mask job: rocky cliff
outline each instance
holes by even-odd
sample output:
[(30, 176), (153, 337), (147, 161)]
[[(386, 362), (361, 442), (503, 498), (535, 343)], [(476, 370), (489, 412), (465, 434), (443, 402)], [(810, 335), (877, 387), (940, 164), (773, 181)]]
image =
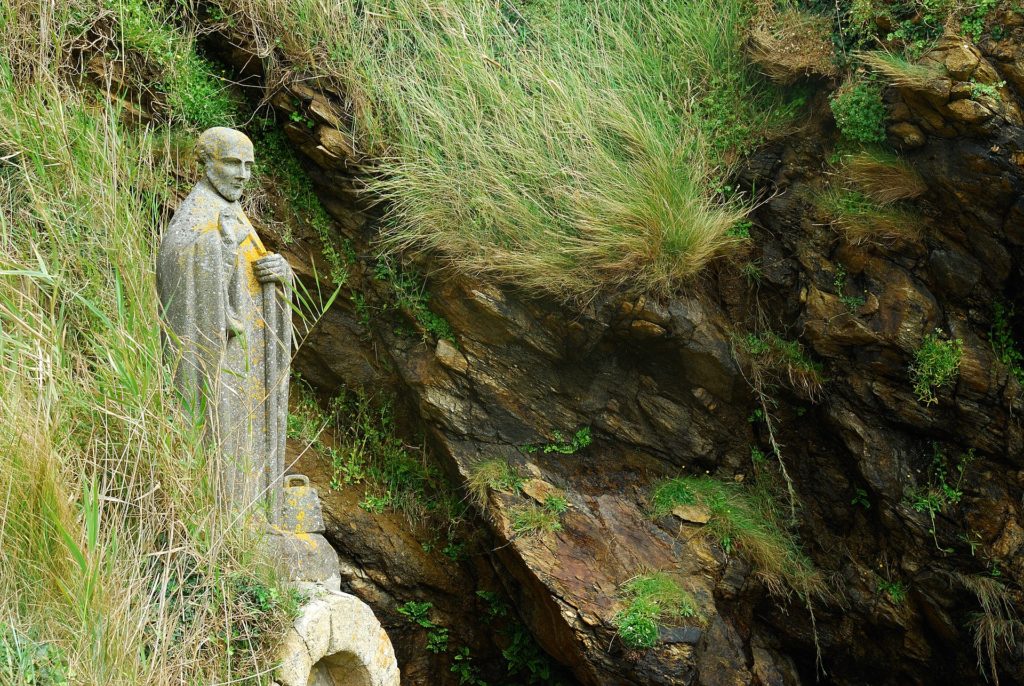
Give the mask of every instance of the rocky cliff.
[[(1005, 683), (1024, 682), (1016, 614), (1024, 581), (1022, 506), (1024, 459), (1020, 358), (1013, 341), (1024, 326), (1013, 314), (1022, 277), (1024, 162), (1024, 26), (1018, 14), (1006, 13), (1004, 35), (975, 46), (949, 39), (927, 56), (930, 77), (888, 87), (889, 140), (915, 175), (882, 183), (903, 190), (901, 229), (869, 238), (844, 228), (844, 216), (821, 199), (848, 172), (834, 154), (838, 136), (822, 95), (798, 128), (751, 156), (737, 173), (739, 187), (762, 198), (744, 252), (719, 262), (673, 299), (605, 296), (586, 303), (558, 303), (432, 268), (429, 255), (382, 267), (373, 241), (380, 211), (359, 192), (360, 164), (342, 132), (348, 105), (344, 94), (327, 80), (265, 74), (263, 59), (238, 32), (222, 58), (263, 89), (330, 217), (332, 234), (351, 248), (348, 281), (298, 354), (297, 369), (325, 398), (348, 389), (385, 390), (397, 398), (399, 423), (409, 440), (422, 436), (425, 453), (454, 484), (477, 483), (482, 508), (470, 515), (468, 545), (451, 558), (424, 550), (424, 537), (399, 514), (361, 509), (359, 486), (332, 490), (332, 466), (322, 454), (295, 444), (299, 469), (319, 481), (331, 540), (344, 560), (345, 587), (373, 606), (392, 636), (406, 684), (462, 683), (451, 654), (429, 652), (426, 625), (409, 622), (408, 601), (432, 602), (432, 623), (450, 631), (449, 645), (470, 647), (478, 677), (500, 680), (517, 616), (568, 681), (584, 684), (962, 684), (995, 677)], [(785, 518), (792, 502), (797, 536), (822, 579), (815, 594), (779, 584), (728, 538), (705, 535), (710, 511), (697, 506), (654, 517), (651, 494), (666, 478), (707, 474), (727, 484), (773, 483)], [(624, 609), (623, 583), (648, 572), (669, 572), (694, 599), (694, 617), (661, 630), (652, 649), (629, 649), (620, 636), (615, 617)], [(331, 269), (315, 231), (308, 227), (285, 246), (268, 223), (265, 230), (310, 286)], [(957, 372), (948, 383), (919, 387), (922, 348), (952, 342), (960, 347)], [(553, 493), (561, 502), (555, 525), (533, 531), (518, 519), (524, 511), (543, 511)], [(415, 305), (394, 295), (398, 273), (427, 274)], [(504, 462), (516, 476), (513, 487), (479, 480), (482, 464)], [(449, 328), (425, 326), (422, 307)], [(507, 614), (490, 623), (496, 597)]]

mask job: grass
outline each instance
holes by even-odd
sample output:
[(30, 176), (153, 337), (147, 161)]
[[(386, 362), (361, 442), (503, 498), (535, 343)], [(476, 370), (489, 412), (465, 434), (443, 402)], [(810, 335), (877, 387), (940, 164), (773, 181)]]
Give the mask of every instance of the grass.
[(691, 595), (680, 587), (672, 577), (664, 573), (657, 573), (634, 577), (620, 587), (620, 599), (628, 603), (626, 608), (615, 615), (613, 621), (624, 644), (631, 649), (646, 649), (656, 646), (660, 625), (675, 625), (688, 618), (696, 618), (698, 614), (695, 603)]
[(814, 204), (829, 220), (832, 226), (840, 232), (853, 244), (869, 244), (888, 245), (905, 241), (916, 241), (920, 239), (922, 219), (919, 214), (901, 206), (888, 206), (880, 204), (864, 193), (839, 186), (835, 186), (815, 195)]
[(62, 75), (71, 58), (76, 12), (94, 8), (89, 3), (56, 3), (40, 25), (35, 3), (5, 3), (0, 10), (6, 37), (0, 50), (0, 321), (0, 605), (0, 681), (21, 686), (61, 672), (72, 682), (165, 685), (188, 683), (252, 683), (273, 664), (269, 650), (288, 622), (295, 605), (260, 552), (259, 536), (245, 525), (244, 516), (219, 506), (217, 465), (203, 446), (201, 427), (179, 407), (163, 363), (153, 271), (155, 240), (175, 177), (185, 163), (174, 156), (173, 131), (165, 126), (131, 129), (117, 108), (72, 87)]
[(997, 655), (1003, 651), (1012, 654), (1019, 651), (1018, 644), (1020, 637), (1024, 636), (1024, 623), (1019, 618), (1017, 610), (1018, 604), (1014, 596), (1005, 585), (995, 579), (981, 575), (966, 575), (954, 572), (954, 578), (977, 597), (981, 610), (972, 617), (969, 625), (973, 633), (979, 671), (987, 681), (986, 666), (996, 686), (1000, 684), (997, 668)]
[(352, 105), (352, 136), (358, 153), (375, 163), (367, 189), (389, 202), (384, 242), (390, 249), (428, 250), (454, 269), (512, 283), (527, 290), (580, 299), (615, 287), (668, 293), (736, 241), (726, 233), (750, 208), (740, 200), (716, 200), (711, 180), (728, 174), (729, 163), (786, 120), (792, 110), (745, 62), (742, 46), (753, 7), (746, 1), (673, 0), (665, 3), (608, 2), (450, 3), (440, 6), (427, 0), (373, 0), (363, 3), (302, 0), (220, 0), (223, 13), (257, 35), (264, 56), (285, 55), (285, 66), (338, 80)]
[(885, 51), (866, 51), (857, 54), (861, 62), (890, 84), (899, 88), (904, 88), (915, 91), (928, 91), (932, 89), (936, 81), (946, 77), (945, 71), (936, 65), (915, 63), (910, 61), (902, 55)]
[(935, 390), (953, 384), (958, 373), (963, 353), (963, 341), (959, 339), (946, 339), (941, 329), (937, 329), (932, 333), (926, 334), (919, 349), (915, 353), (914, 360), (910, 366), (910, 374), (915, 394), (919, 401), (927, 405), (939, 402)]
[(793, 388), (801, 391), (810, 397), (815, 398), (820, 394), (824, 381), (823, 367), (806, 353), (802, 345), (797, 341), (786, 340), (774, 332), (768, 331), (759, 333), (750, 333), (737, 338), (738, 346), (749, 358), (756, 367), (757, 376), (768, 376), (774, 379), (783, 379)]
[(843, 156), (839, 171), (840, 177), (846, 182), (847, 186), (855, 189), (877, 204), (885, 206), (919, 197), (927, 191), (927, 186), (921, 177), (911, 165), (893, 153), (877, 148), (871, 147)]
[(511, 527), (514, 534), (520, 536), (530, 536), (543, 533), (557, 532), (562, 530), (560, 519), (562, 514), (568, 510), (568, 504), (563, 496), (548, 496), (542, 506), (532, 503), (515, 505), (510, 509)]
[(1015, 314), (1013, 307), (997, 301), (993, 306), (993, 322), (989, 335), (993, 350), (997, 358), (1001, 362), (1007, 366), (1008, 370), (1023, 387), (1024, 385), (1024, 355), (1013, 333), (1011, 323)]
[(833, 48), (829, 38), (831, 20), (826, 16), (793, 7), (777, 8), (774, 3), (758, 2), (759, 11), (750, 35), (749, 53), (762, 72), (774, 81), (784, 85), (791, 85), (801, 78), (811, 76), (834, 77), (837, 71), (834, 61)]
[(489, 491), (493, 490), (516, 494), (520, 492), (525, 481), (515, 466), (502, 459), (487, 459), (472, 465), (469, 469), (469, 474), (466, 481), (466, 488), (470, 499), (481, 511), (485, 510)]
[(424, 450), (405, 443), (398, 434), (390, 400), (371, 398), (363, 393), (344, 390), (331, 400), (325, 410), (316, 400), (308, 386), (300, 382), (293, 385), (297, 396), (290, 409), (288, 437), (302, 441), (330, 459), (333, 471), (331, 485), (335, 489), (357, 486), (363, 489), (362, 509), (376, 513), (391, 511), (401, 513), (411, 525), (445, 532), (447, 546), (455, 546), (455, 531), (465, 520), (467, 506), (437, 467), (430, 463)]
[(796, 538), (782, 523), (775, 500), (762, 489), (718, 480), (709, 476), (675, 478), (661, 483), (651, 494), (651, 514), (658, 517), (669, 514), (675, 506), (698, 504), (708, 509), (711, 518), (703, 528), (703, 534), (712, 538), (728, 553), (737, 552), (750, 562), (755, 572), (772, 593), (783, 594), (790, 588), (806, 603), (814, 597), (825, 597), (829, 595), (825, 582), (810, 560), (802, 551)]

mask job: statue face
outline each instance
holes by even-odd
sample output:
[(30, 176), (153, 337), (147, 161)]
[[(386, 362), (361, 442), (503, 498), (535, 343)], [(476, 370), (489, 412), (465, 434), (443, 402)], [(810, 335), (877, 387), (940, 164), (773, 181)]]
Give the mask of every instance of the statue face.
[(219, 141), (214, 152), (206, 162), (206, 176), (221, 196), (232, 202), (239, 200), (245, 185), (251, 176), (254, 157), (252, 144), (244, 135), (238, 135)]

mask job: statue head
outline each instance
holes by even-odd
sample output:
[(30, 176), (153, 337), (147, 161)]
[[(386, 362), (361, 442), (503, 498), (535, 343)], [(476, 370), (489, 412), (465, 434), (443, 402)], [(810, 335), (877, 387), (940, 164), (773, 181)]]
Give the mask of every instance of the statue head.
[(253, 145), (249, 138), (239, 131), (224, 127), (215, 127), (206, 130), (200, 136), (197, 144), (198, 152), (204, 163), (207, 178), (219, 194), (227, 200), (233, 202), (240, 199), (245, 183), (250, 179), (254, 158)]

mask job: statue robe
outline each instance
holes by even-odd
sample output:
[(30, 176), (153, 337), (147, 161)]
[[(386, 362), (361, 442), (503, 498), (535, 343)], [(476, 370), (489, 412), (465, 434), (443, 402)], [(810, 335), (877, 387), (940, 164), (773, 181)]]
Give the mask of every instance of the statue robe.
[(238, 203), (223, 199), (205, 178), (198, 183), (176, 211), (162, 238), (157, 261), (157, 283), (165, 329), (165, 351), (173, 368), (176, 389), (195, 415), (203, 414), (206, 439), (213, 444), (219, 457), (220, 490), (234, 508), (242, 508), (266, 502), (268, 522), (275, 526), (279, 522), (286, 430), (291, 327), (288, 290), (276, 284), (260, 284), (255, 276), (252, 263), (268, 254)]

